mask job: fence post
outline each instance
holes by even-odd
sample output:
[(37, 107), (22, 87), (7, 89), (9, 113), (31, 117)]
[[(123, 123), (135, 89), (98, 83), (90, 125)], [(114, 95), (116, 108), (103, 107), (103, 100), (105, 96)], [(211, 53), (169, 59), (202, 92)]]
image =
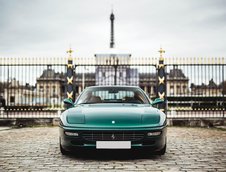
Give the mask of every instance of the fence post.
[(166, 104), (167, 100), (166, 99), (166, 75), (164, 62), (163, 53), (165, 53), (165, 52), (161, 47), (159, 51), (160, 55), (158, 67), (158, 97), (163, 100), (164, 100), (164, 103), (163, 103), (159, 105), (159, 109), (165, 113), (167, 113)]
[(224, 96), (225, 92), (225, 88), (224, 90), (225, 86), (224, 73), (224, 68), (225, 66), (222, 62), (222, 91), (223, 103), (222, 101), (223, 105), (223, 109), (222, 107), (223, 113), (223, 126), (225, 122), (224, 123), (225, 119), (225, 97)]
[(73, 50), (72, 52), (71, 48), (66, 52), (70, 55), (68, 57), (67, 72), (67, 76), (66, 74), (67, 82), (67, 98), (73, 100), (74, 100), (73, 93), (73, 61), (72, 54)]

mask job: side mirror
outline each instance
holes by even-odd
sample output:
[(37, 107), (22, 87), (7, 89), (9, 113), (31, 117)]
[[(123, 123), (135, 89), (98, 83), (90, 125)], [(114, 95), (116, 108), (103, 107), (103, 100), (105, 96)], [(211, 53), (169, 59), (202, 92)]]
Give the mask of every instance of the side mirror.
[(67, 98), (63, 100), (64, 103), (67, 109), (75, 106), (74, 105), (74, 104), (72, 100)]
[(164, 102), (165, 101), (159, 98), (157, 98), (150, 104), (153, 105), (159, 104)]

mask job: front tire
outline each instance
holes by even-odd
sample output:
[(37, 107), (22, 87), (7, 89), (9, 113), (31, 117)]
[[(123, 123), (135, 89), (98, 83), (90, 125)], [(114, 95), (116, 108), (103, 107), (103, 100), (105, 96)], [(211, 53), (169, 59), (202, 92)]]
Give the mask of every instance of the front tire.
[(59, 139), (59, 141), (60, 151), (62, 155), (69, 155), (69, 151), (65, 150), (62, 146), (61, 143), (61, 139)]
[(163, 148), (155, 153), (157, 153), (157, 155), (164, 155), (166, 152), (166, 143)]

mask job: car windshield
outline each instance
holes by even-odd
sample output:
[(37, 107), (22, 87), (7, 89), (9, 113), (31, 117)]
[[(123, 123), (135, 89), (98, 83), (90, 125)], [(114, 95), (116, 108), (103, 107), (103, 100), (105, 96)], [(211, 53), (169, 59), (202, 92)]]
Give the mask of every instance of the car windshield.
[(92, 87), (87, 89), (82, 93), (82, 94), (77, 101), (77, 104), (87, 104), (106, 103), (121, 103), (140, 104), (149, 104), (149, 100), (141, 89), (134, 87)]

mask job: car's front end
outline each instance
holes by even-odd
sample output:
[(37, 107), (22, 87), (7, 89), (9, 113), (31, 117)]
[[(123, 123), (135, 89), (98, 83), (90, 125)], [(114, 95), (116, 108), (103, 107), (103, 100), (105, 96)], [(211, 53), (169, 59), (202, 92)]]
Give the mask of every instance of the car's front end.
[[(146, 103), (118, 103), (113, 103), (111, 102), (97, 103), (78, 103), (74, 106), (63, 112), (60, 118), (60, 144), (61, 152), (65, 154), (70, 151), (83, 148), (106, 149), (146, 149), (164, 154), (166, 147), (166, 114)], [(115, 94), (119, 92), (113, 91), (111, 92)], [(104, 99), (108, 101), (109, 99)]]
[[(72, 128), (60, 126), (60, 141), (63, 148), (68, 151), (72, 151), (78, 148), (84, 148), (107, 149), (115, 149), (148, 148), (149, 150), (158, 151), (164, 148), (166, 141), (166, 126), (150, 128), (123, 129), (113, 129), (115, 130), (102, 128), (97, 129), (87, 128)], [(101, 142), (106, 145), (109, 141), (109, 147), (101, 147)], [(116, 146), (110, 145), (112, 143), (117, 144), (117, 141), (119, 144), (118, 148), (116, 144)]]

